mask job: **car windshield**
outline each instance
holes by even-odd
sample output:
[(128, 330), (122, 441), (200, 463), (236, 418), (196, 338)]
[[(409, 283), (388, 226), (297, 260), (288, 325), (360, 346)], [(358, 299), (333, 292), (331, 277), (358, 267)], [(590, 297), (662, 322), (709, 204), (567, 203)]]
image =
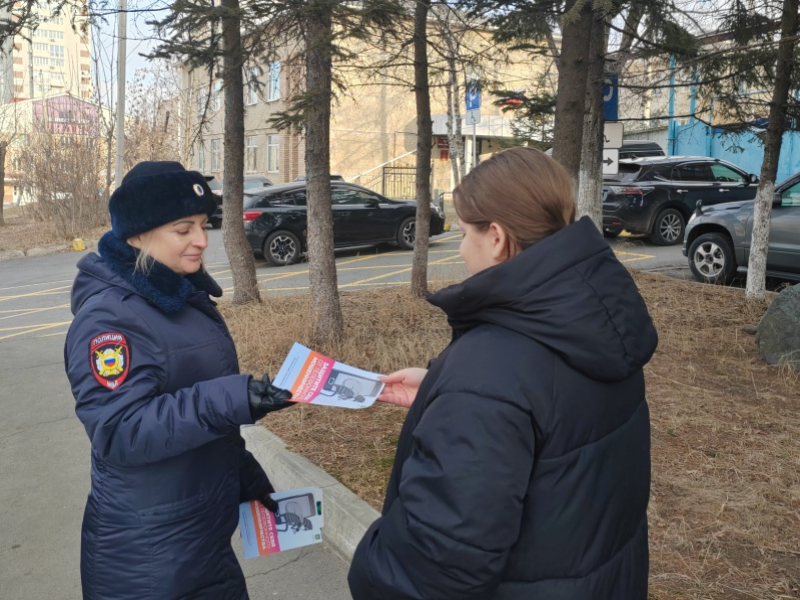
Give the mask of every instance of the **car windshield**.
[(222, 188), (221, 184), (219, 182), (216, 178), (211, 178), (213, 179), (207, 180), (207, 183), (212, 192), (215, 192)]
[(618, 173), (614, 175), (604, 175), (603, 177), (604, 181), (623, 183), (630, 183), (636, 180), (637, 177), (641, 170), (641, 166), (628, 164), (620, 163)]

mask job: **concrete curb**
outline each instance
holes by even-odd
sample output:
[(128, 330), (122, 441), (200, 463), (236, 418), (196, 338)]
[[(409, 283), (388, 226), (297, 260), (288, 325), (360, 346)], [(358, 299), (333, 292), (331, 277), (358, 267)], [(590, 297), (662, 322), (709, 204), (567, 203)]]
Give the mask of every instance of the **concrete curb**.
[(325, 519), (323, 539), (349, 563), (357, 546), (367, 529), (380, 514), (334, 478), (302, 456), (289, 452), (282, 440), (261, 425), (242, 426), (241, 433), (248, 449), (264, 468), (274, 486), (277, 490), (313, 486), (322, 488)]
[[(34, 247), (23, 250), (12, 250), (0, 252), (0, 262), (15, 259), (29, 257), (38, 257), (48, 255), (73, 251), (71, 243), (65, 244), (45, 246), (41, 247)], [(99, 240), (87, 240), (85, 243), (86, 250), (90, 250), (96, 248)]]

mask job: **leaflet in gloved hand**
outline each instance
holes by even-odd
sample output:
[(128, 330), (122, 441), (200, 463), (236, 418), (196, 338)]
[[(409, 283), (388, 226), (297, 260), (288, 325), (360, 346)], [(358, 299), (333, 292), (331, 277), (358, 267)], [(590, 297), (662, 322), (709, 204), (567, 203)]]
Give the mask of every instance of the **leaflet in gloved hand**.
[(320, 530), (323, 524), (322, 503), (322, 490), (311, 487), (273, 493), (270, 497), (278, 503), (278, 510), (274, 513), (270, 512), (262, 503), (257, 500), (241, 503), (239, 507), (239, 524), (245, 558), (253, 558), (322, 542)]
[(378, 379), (379, 375), (349, 366), (315, 352), (300, 344), (295, 343), (273, 381), (274, 386), (292, 391), (294, 402), (358, 409), (372, 406), (385, 385)]

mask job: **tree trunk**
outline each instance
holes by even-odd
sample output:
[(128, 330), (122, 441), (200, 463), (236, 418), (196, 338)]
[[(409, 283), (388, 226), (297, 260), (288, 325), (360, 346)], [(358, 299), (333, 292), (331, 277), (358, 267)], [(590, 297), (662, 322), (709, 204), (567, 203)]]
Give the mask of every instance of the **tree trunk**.
[(225, 106), (224, 114), (223, 209), (223, 236), (225, 248), (231, 267), (234, 289), (232, 303), (241, 304), (260, 301), (260, 297), (253, 253), (245, 236), (242, 212), (244, 165), (243, 56), (242, 54), (239, 0), (221, 0), (221, 7), (225, 10), (222, 21), (224, 102)]
[(462, 100), (458, 78), (457, 61), (459, 57), (458, 45), (449, 23), (449, 15), (442, 20), (442, 33), (447, 50), (447, 79), (446, 83), (447, 97), (447, 125), (449, 156), (451, 164), (454, 187), (458, 186), (465, 173), (464, 156), (464, 145), (462, 135), (460, 104)]
[(431, 205), (431, 160), (432, 126), (428, 70), (428, 54), (427, 23), (431, 0), (417, 0), (414, 16), (414, 70), (417, 119), (416, 188), (417, 207), (416, 212), (416, 232), (411, 279), (411, 290), (413, 295), (423, 297), (427, 290), (427, 274)]
[(769, 119), (764, 146), (764, 154), (759, 185), (754, 205), (753, 227), (745, 296), (748, 300), (762, 299), (765, 295), (766, 267), (772, 204), (783, 135), (786, 128), (786, 115), (793, 68), (793, 50), (798, 29), (798, 0), (784, 0), (781, 24), (781, 36), (779, 45), (773, 93), (770, 105)]
[(330, 178), (330, 125), (332, 94), (332, 49), (331, 45), (333, 5), (330, 0), (312, 0), (314, 10), (310, 12), (306, 24), (306, 88), (310, 99), (306, 122), (306, 155), (309, 275), (312, 313), (312, 331), (313, 343), (320, 346), (339, 339), (343, 332), (343, 321), (339, 299), (333, 240), (333, 223)]
[(578, 190), (583, 140), (583, 131), (586, 97), (586, 91), (589, 62), (589, 51), (593, 21), (593, 14), (590, 2), (586, 2), (577, 15), (570, 14), (577, 0), (568, 0), (566, 8), (568, 22), (563, 26), (561, 52), (559, 59), (558, 88), (553, 138), (554, 137), (553, 158), (557, 160), (566, 168), (575, 192)]
[(581, 156), (579, 189), (577, 205), (577, 217), (589, 216), (598, 228), (602, 232), (602, 185), (603, 181), (602, 168), (603, 132), (603, 105), (602, 84), (605, 68), (606, 28), (605, 19), (602, 13), (596, 12), (593, 19), (591, 37), (586, 96), (586, 111), (583, 135), (583, 151)]
[(0, 227), (5, 226), (4, 213), (5, 187), (5, 165), (8, 143), (9, 142), (3, 141), (0, 144)]

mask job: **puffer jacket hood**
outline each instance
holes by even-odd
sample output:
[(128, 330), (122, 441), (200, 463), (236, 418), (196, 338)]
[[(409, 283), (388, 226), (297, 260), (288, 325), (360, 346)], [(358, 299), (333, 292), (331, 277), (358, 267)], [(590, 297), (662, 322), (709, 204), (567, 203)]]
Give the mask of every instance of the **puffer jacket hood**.
[(585, 217), (535, 244), (509, 260), (478, 273), (463, 282), (444, 289), (429, 297), (429, 301), (445, 311), (455, 334), (483, 323), (495, 324), (523, 334), (556, 352), (570, 366), (590, 378), (599, 381), (613, 382), (625, 380), (647, 363), (657, 347), (658, 338), (646, 307), (630, 275), (615, 257), (612, 250), (589, 218)]

